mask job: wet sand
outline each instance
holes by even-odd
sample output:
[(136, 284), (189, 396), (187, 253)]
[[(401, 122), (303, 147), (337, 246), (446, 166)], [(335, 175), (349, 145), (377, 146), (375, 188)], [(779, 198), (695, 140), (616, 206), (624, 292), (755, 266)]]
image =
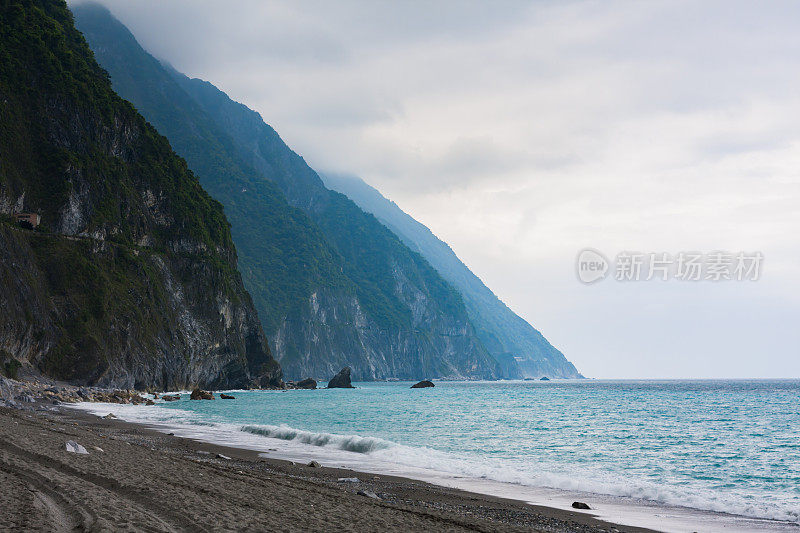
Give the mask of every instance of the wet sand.
[[(440, 487), (415, 480), (322, 467), (316, 468), (258, 456), (256, 452), (207, 444), (164, 434), (134, 424), (99, 417), (73, 409), (30, 403), (25, 410), (0, 407), (0, 531), (429, 531), (643, 532), (648, 530), (602, 522), (585, 513), (538, 506)], [(64, 446), (71, 439), (87, 449), (88, 455), (69, 454)], [(340, 478), (358, 478), (358, 482), (339, 482)]]

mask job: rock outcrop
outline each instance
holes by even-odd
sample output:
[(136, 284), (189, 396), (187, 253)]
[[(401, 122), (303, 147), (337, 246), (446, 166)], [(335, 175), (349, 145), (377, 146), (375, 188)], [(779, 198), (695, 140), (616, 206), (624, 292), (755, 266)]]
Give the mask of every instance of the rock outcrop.
[[(63, 1), (35, 2), (24, 0), (0, 6), (3, 52), (0, 56), (0, 135), (0, 274), (0, 347), (25, 369), (71, 382), (129, 389), (173, 390), (198, 386), (207, 388), (280, 387), (281, 369), (270, 353), (258, 317), (237, 270), (237, 257), (222, 206), (204, 191), (184, 160), (173, 152), (168, 142), (127, 102), (114, 93), (107, 76), (73, 25), (72, 15)], [(21, 211), (41, 214), (41, 224), (35, 231), (18, 228), (9, 215)]]
[(412, 389), (419, 388), (430, 388), (435, 386), (434, 383), (429, 380), (423, 380), (411, 386)]
[(193, 400), (214, 400), (215, 398), (212, 392), (203, 390), (196, 388), (191, 392), (190, 399)]
[(336, 374), (328, 383), (327, 388), (354, 388), (351, 382), (351, 367), (345, 367)]
[(287, 388), (292, 389), (305, 389), (312, 390), (317, 388), (317, 381), (311, 378), (307, 378), (296, 382), (290, 381), (286, 383)]

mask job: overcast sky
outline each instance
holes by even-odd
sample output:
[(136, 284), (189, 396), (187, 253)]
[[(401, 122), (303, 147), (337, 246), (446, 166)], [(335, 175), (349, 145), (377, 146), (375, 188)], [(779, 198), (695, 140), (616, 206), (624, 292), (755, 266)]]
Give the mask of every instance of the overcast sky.
[[(315, 170), (359, 175), (444, 239), (496, 294), (536, 327), (589, 377), (800, 377), (800, 2), (613, 2), (413, 2), (344, 2), (161, 0), (105, 0), (106, 4), (150, 52), (191, 76), (206, 79), (260, 113)], [(765, 255), (760, 281), (751, 282), (618, 282), (610, 278), (587, 287), (576, 280), (575, 257), (583, 247), (596, 248), (612, 259), (620, 252), (759, 251)]]

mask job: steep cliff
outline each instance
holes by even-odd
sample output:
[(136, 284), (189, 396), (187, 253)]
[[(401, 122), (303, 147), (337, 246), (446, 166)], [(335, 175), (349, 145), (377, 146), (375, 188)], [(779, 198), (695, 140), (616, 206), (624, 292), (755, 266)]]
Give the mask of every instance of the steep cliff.
[(346, 195), (364, 210), (375, 215), (378, 219), (402, 239), (404, 243), (427, 259), (434, 268), (461, 293), (470, 317), (478, 335), (492, 355), (504, 366), (503, 373), (510, 377), (538, 377), (545, 376), (567, 378), (582, 377), (576, 369), (542, 334), (509, 308), (464, 264), (447, 244), (439, 239), (425, 226), (404, 212), (393, 202), (385, 198), (375, 189), (355, 176), (322, 176), (327, 186)]
[[(142, 388), (273, 386), (280, 382), (281, 370), (270, 354), (259, 320), (236, 267), (236, 254), (221, 204), (212, 199), (162, 136), (112, 90), (107, 74), (98, 66), (63, 0), (19, 0), (0, 4), (0, 272), (0, 348), (30, 368), (72, 382)], [(34, 231), (17, 226), (10, 214), (33, 211), (41, 215), (41, 226)]]
[(314, 377), (327, 379), (344, 366), (351, 366), (354, 380), (417, 377), (490, 378), (499, 375), (499, 366), (476, 337), (459, 294), (420, 256), (407, 248), (393, 233), (342, 195), (327, 189), (315, 172), (304, 163), (256, 113), (230, 99), (210, 83), (190, 79), (162, 65), (142, 49), (130, 33), (101, 6), (81, 4), (75, 8), (76, 20), (101, 64), (109, 71), (116, 91), (132, 101), (186, 159), (206, 189), (224, 205), (240, 257), (242, 276), (253, 297), (272, 347), (288, 378)]

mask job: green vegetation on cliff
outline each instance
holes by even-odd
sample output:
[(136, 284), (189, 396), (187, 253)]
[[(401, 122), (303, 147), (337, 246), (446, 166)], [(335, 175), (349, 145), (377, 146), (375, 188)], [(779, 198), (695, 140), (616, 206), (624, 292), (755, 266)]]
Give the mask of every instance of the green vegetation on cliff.
[(159, 62), (142, 49), (128, 30), (102, 6), (84, 4), (74, 7), (77, 23), (96, 53), (99, 62), (108, 70), (115, 89), (134, 104), (187, 160), (205, 188), (225, 206), (240, 259), (240, 269), (278, 357), (290, 378), (313, 376), (327, 379), (343, 366), (352, 366), (355, 379), (438, 376), (495, 378), (498, 366), (475, 336), (460, 296), (421, 256), (413, 252), (373, 216), (363, 212), (349, 199), (324, 187), (319, 177), (255, 112), (232, 100), (208, 82), (188, 78)]
[[(315, 226), (302, 211), (289, 205), (277, 185), (265, 180), (239, 157), (232, 141), (183, 90), (159, 62), (141, 49), (131, 34), (101, 6), (89, 4), (76, 6), (75, 11), (79, 26), (91, 42), (103, 44), (98, 57), (111, 70), (115, 89), (137, 105), (138, 109), (159, 129), (191, 164), (206, 189), (217, 199), (224, 203), (226, 215), (233, 223), (232, 232), (237, 244), (241, 272), (255, 303), (266, 332), (274, 332), (286, 315), (296, 315), (315, 287), (326, 285), (354, 293), (353, 284), (344, 277), (336, 255)], [(111, 62), (111, 57), (125, 60)]]
[[(134, 110), (132, 105), (113, 92), (107, 73), (96, 63), (81, 34), (74, 27), (71, 13), (61, 1), (11, 2), (3, 5), (3, 22), (0, 26), (0, 120), (4, 126), (0, 141), (2, 192), (24, 190), (27, 202), (49, 215), (57, 211), (74, 191), (70, 180), (57, 178), (65, 171), (77, 171), (99, 189), (88, 231), (111, 224), (119, 227), (108, 239), (132, 244), (132, 235), (138, 228), (130, 227), (126, 209), (138, 203), (136, 185), (146, 175), (148, 184), (169, 199), (169, 208), (177, 223), (160, 229), (158, 242), (188, 236), (207, 245), (210, 250), (233, 248), (221, 205), (204, 191), (183, 160), (175, 156), (168, 142)], [(131, 122), (125, 125), (130, 135), (127, 146), (119, 146), (120, 153), (107, 153), (101, 146), (113, 132), (109, 124), (122, 118)], [(67, 118), (69, 112), (79, 123), (57, 131), (54, 127), (57, 121)], [(79, 138), (75, 126), (95, 129), (92, 136)], [(41, 124), (41, 117), (48, 117), (49, 123)]]
[(271, 357), (236, 266), (236, 254), (222, 205), (205, 192), (183, 159), (175, 154), (167, 141), (132, 106), (113, 91), (107, 74), (96, 62), (63, 0), (18, 0), (0, 3), (0, 212), (34, 211), (41, 215), (42, 225), (36, 232), (18, 229), (6, 218), (0, 225), (0, 291), (5, 309), (0, 321), (0, 346), (15, 358), (55, 377), (76, 381), (114, 383), (140, 387), (201, 384), (244, 385), (253, 381), (262, 367), (267, 372), (265, 384), (281, 379), (279, 368)]

